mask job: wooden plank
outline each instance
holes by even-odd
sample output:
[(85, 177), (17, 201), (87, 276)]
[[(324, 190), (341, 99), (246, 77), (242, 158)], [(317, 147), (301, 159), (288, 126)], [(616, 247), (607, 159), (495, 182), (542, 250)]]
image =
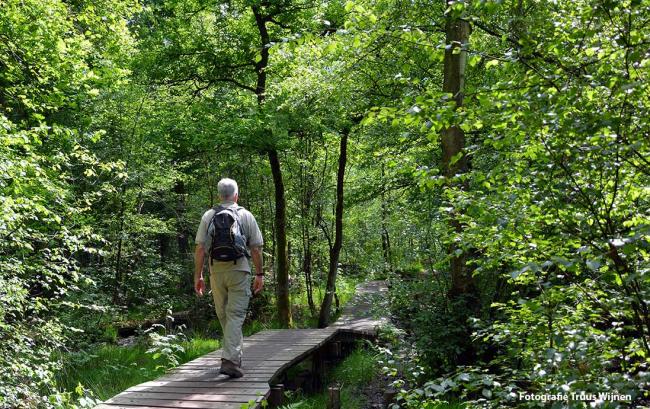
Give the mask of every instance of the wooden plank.
[(128, 405), (138, 407), (152, 407), (150, 406), (168, 408), (193, 409), (241, 409), (242, 403), (240, 402), (218, 402), (196, 401), (183, 401), (175, 400), (153, 399), (140, 399), (118, 398), (116, 396), (115, 401), (106, 405)]
[(262, 351), (272, 351), (279, 352), (285, 350), (289, 350), (292, 348), (308, 348), (313, 347), (319, 344), (321, 342), (302, 342), (298, 340), (293, 341), (295, 342), (279, 343), (259, 343), (255, 345), (250, 345), (244, 344), (243, 353), (244, 356), (257, 352)]
[[(134, 405), (112, 404), (100, 404), (93, 409), (169, 409), (169, 407), (154, 406), (148, 405)], [(241, 409), (241, 404), (233, 406), (233, 404), (224, 403), (223, 406), (220, 406), (220, 409)]]
[(164, 375), (158, 378), (159, 381), (173, 382), (178, 381), (208, 382), (266, 382), (269, 378), (261, 376), (245, 376), (241, 378), (231, 378), (225, 374), (209, 373), (204, 373), (198, 374), (192, 374), (172, 373)]
[(304, 344), (312, 344), (320, 341), (326, 337), (311, 337), (307, 338), (303, 337), (289, 337), (285, 338), (267, 338), (269, 339), (261, 338), (253, 338), (244, 340), (244, 345), (274, 344), (280, 345), (281, 344), (287, 344), (292, 345), (301, 343)]
[[(245, 376), (249, 374), (256, 373), (274, 373), (278, 371), (284, 364), (278, 362), (278, 364), (274, 366), (252, 366), (248, 367), (247, 365), (242, 366)], [(209, 371), (202, 369), (191, 369), (183, 368), (179, 369), (170, 370), (167, 374), (181, 374), (188, 375), (199, 376), (203, 374), (213, 375), (217, 375), (213, 368)]]
[[(320, 346), (330, 340), (328, 339), (322, 342), (305, 344), (296, 343), (292, 344), (272, 345), (274, 344), (264, 345), (258, 345), (253, 348), (245, 347), (243, 351), (243, 359), (245, 360), (254, 358), (261, 359), (266, 359), (270, 357), (280, 357), (298, 352), (303, 352)], [(221, 357), (201, 357), (186, 363), (183, 365), (200, 363), (217, 364), (221, 363)]]
[[(286, 344), (284, 347), (272, 346), (259, 347), (253, 350), (247, 349), (243, 350), (243, 359), (252, 359), (250, 358), (264, 359), (270, 356), (276, 356), (289, 355), (296, 352), (301, 352), (312, 349), (318, 346), (320, 343), (319, 344), (299, 345), (292, 345)], [(221, 358), (216, 359), (214, 358), (198, 358), (194, 360), (187, 363), (195, 363), (208, 362), (212, 364), (221, 362)]]
[(188, 401), (228, 402), (245, 403), (252, 399), (257, 398), (254, 394), (243, 394), (193, 393), (163, 392), (139, 392), (134, 391), (130, 392), (124, 392), (111, 399), (108, 400), (104, 403), (118, 402), (125, 399), (167, 400)]
[(275, 349), (279, 347), (284, 348), (295, 346), (314, 346), (330, 338), (329, 338), (313, 339), (306, 339), (284, 340), (253, 340), (245, 342), (243, 352), (246, 353), (246, 351), (253, 352), (251, 348), (262, 349), (267, 348), (271, 348)]
[(321, 334), (330, 329), (328, 328), (323, 329), (309, 328), (298, 328), (294, 329), (284, 329), (264, 330), (251, 335), (246, 338), (257, 337), (269, 336), (278, 335), (283, 336), (288, 333), (295, 334)]
[(261, 339), (281, 339), (300, 338), (304, 339), (311, 338), (316, 338), (326, 336), (331, 333), (333, 333), (337, 330), (334, 328), (327, 328), (325, 329), (301, 330), (292, 330), (292, 329), (276, 332), (278, 333), (270, 334), (258, 333), (245, 338), (248, 340)]
[[(290, 351), (282, 351), (274, 350), (270, 351), (266, 350), (257, 349), (255, 350), (243, 351), (243, 359), (247, 360), (256, 359), (266, 359), (271, 358), (280, 359), (286, 355), (290, 355), (294, 352)], [(221, 357), (217, 358), (198, 358), (194, 360), (185, 363), (182, 365), (195, 364), (205, 362), (212, 364), (221, 362)]]
[(257, 389), (262, 388), (268, 388), (268, 381), (248, 382), (237, 382), (236, 380), (228, 379), (223, 381), (209, 382), (176, 381), (161, 381), (160, 378), (158, 380), (150, 381), (137, 385), (143, 387), (157, 386), (184, 387), (209, 388), (216, 388), (225, 386), (235, 388), (253, 388)]
[[(312, 351), (305, 351), (305, 352), (288, 357), (282, 360), (244, 362), (242, 367), (246, 373), (245, 378), (251, 375), (257, 377), (265, 375), (270, 379), (289, 365), (291, 365), (305, 357)], [(200, 376), (204, 374), (213, 375), (217, 375), (213, 372), (205, 372), (208, 370), (213, 371), (216, 366), (183, 366), (170, 370), (170, 374), (178, 374)]]
[(136, 385), (126, 390), (125, 392), (147, 392), (180, 393), (193, 394), (191, 393), (204, 394), (238, 394), (236, 395), (247, 394), (256, 396), (259, 394), (265, 395), (270, 389), (268, 385), (263, 388), (248, 388), (243, 385), (240, 387), (232, 387), (224, 386), (215, 388), (211, 387), (207, 388), (203, 387), (185, 387), (163, 386), (144, 386)]
[[(185, 365), (170, 369), (169, 371), (180, 370), (191, 370), (198, 371), (196, 370), (209, 371), (217, 371), (220, 367), (220, 363), (215, 365)], [(295, 356), (279, 360), (271, 360), (267, 361), (265, 365), (260, 365), (259, 367), (268, 369), (282, 365), (283, 363), (295, 358)], [(246, 368), (250, 368), (254, 365), (262, 361), (248, 361), (244, 360), (242, 367)]]
[(102, 404), (95, 406), (94, 409), (169, 409), (164, 407), (144, 406), (122, 405), (112, 404), (110, 405), (108, 404)]
[(318, 340), (331, 335), (332, 332), (328, 331), (320, 334), (309, 335), (301, 334), (295, 334), (287, 333), (287, 334), (268, 337), (249, 337), (244, 339), (244, 342), (270, 342), (274, 341), (279, 342), (289, 342), (292, 340), (299, 341), (303, 341)]
[(313, 332), (306, 333), (296, 332), (293, 330), (287, 330), (283, 332), (277, 334), (271, 335), (254, 335), (244, 339), (250, 341), (259, 340), (284, 340), (299, 339), (303, 340), (314, 339), (319, 339), (325, 337), (332, 334), (336, 332), (336, 328), (329, 329), (316, 330)]
[[(274, 361), (288, 359), (296, 355), (296, 354), (314, 349), (314, 347), (308, 347), (310, 348), (299, 349), (295, 349), (288, 351), (282, 351), (278, 352), (266, 351), (262, 353), (248, 354), (244, 354), (242, 358), (243, 361)], [(200, 359), (198, 360), (190, 361), (179, 366), (190, 366), (194, 365), (205, 366), (218, 366), (222, 363), (221, 359), (215, 360)]]
[[(250, 371), (265, 372), (274, 372), (278, 370), (282, 365), (284, 361), (272, 361), (275, 363), (272, 365), (256, 365), (256, 363), (245, 363), (242, 367), (245, 373), (249, 373)], [(195, 368), (188, 368), (176, 368), (172, 369), (167, 372), (169, 374), (177, 373), (178, 374), (208, 374), (215, 375), (218, 373), (216, 371), (218, 367), (209, 367), (209, 369), (199, 367)]]
[[(292, 359), (297, 354), (293, 353), (276, 356), (271, 355), (269, 356), (264, 356), (244, 357), (243, 360), (244, 364), (251, 362), (283, 362), (288, 359)], [(220, 366), (221, 361), (209, 362), (196, 362), (190, 361), (190, 362), (180, 365), (173, 369), (182, 368), (203, 368), (208, 369)]]
[[(246, 371), (254, 370), (258, 370), (261, 372), (271, 372), (276, 370), (282, 366), (287, 360), (281, 361), (272, 361), (275, 365), (266, 364), (268, 365), (257, 365), (254, 363), (250, 363), (244, 362), (242, 368)], [(167, 373), (175, 373), (182, 372), (180, 373), (197, 372), (212, 372), (217, 370), (218, 366), (188, 366), (186, 367), (180, 367), (172, 369)]]

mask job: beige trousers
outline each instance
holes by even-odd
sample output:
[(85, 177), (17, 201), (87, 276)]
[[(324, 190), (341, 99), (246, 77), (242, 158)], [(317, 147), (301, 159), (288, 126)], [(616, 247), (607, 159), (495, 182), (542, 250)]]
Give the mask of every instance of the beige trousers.
[(251, 273), (244, 271), (234, 271), (216, 272), (212, 271), (210, 277), (210, 282), (216, 313), (222, 328), (223, 334), (222, 357), (237, 364), (241, 364), (243, 345), (243, 340), (242, 327), (252, 293), (250, 288), (251, 282)]

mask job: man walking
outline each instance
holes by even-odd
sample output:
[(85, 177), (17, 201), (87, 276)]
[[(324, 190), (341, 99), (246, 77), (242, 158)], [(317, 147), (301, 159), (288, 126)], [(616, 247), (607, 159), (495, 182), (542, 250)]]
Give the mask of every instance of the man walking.
[(195, 264), (194, 280), (196, 293), (201, 297), (205, 289), (203, 274), (204, 259), (207, 254), (210, 276), (210, 283), (217, 316), (223, 331), (223, 354), (219, 372), (234, 378), (242, 377), (244, 373), (241, 368), (243, 341), (242, 328), (251, 295), (251, 269), (248, 257), (252, 258), (256, 273), (253, 288), (256, 295), (263, 287), (262, 252), (263, 238), (254, 216), (247, 210), (237, 204), (239, 196), (237, 183), (231, 179), (225, 178), (218, 181), (219, 206), (204, 212), (196, 235)]

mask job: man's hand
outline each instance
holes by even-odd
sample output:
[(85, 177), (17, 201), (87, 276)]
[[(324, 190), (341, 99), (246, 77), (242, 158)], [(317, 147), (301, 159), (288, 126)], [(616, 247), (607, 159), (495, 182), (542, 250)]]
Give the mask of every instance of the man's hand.
[(262, 291), (262, 287), (263, 289), (264, 280), (263, 276), (260, 276), (256, 275), (255, 278), (253, 285), (253, 291), (255, 295)]
[(202, 276), (198, 279), (195, 279), (195, 291), (197, 295), (202, 296), (205, 290), (205, 282)]

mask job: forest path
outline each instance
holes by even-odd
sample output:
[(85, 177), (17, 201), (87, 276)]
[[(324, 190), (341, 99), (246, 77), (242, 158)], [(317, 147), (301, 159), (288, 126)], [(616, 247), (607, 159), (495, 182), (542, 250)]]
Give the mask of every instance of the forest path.
[(290, 329), (262, 331), (244, 339), (244, 352), (243, 369), (246, 374), (243, 378), (233, 379), (218, 373), (222, 350), (217, 350), (172, 369), (160, 378), (134, 386), (99, 405), (95, 409), (159, 409), (168, 408), (223, 409), (258, 408), (263, 400), (271, 394), (271, 385), (280, 384), (282, 379), (288, 381), (285, 371), (310, 357), (315, 381), (319, 383), (326, 360), (340, 357), (342, 349), (350, 348), (355, 339), (376, 337), (378, 327), (388, 321), (385, 317), (388, 288), (384, 281), (370, 281), (358, 284), (353, 299), (344, 307), (341, 317), (329, 327), (322, 329)]

